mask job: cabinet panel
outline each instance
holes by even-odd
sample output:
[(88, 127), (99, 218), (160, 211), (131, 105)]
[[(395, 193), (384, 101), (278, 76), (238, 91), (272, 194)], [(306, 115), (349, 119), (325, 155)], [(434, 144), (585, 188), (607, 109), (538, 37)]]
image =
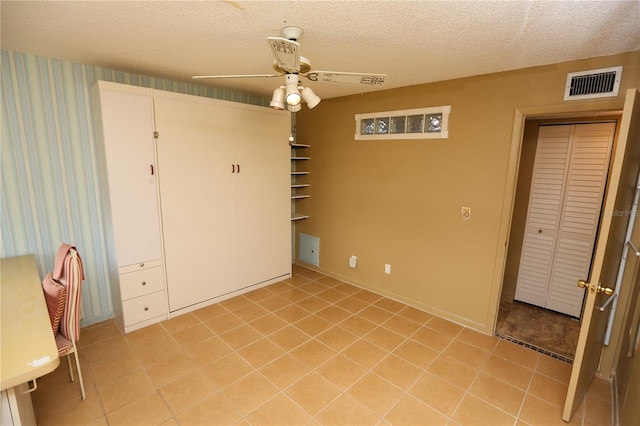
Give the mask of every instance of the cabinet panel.
[(158, 259), (158, 260), (143, 262), (118, 268), (118, 275), (139, 271), (146, 268), (151, 268), (164, 265), (163, 259)]
[(291, 235), (290, 206), (290, 149), (288, 139), (290, 131), (289, 114), (274, 114), (270, 111), (237, 110), (234, 117), (236, 124), (236, 157), (242, 166), (241, 172), (236, 176), (239, 268), (239, 286), (242, 287), (288, 274), (291, 267), (290, 243)]
[[(123, 299), (142, 294), (131, 289), (126, 273), (154, 266), (162, 270), (163, 260), (154, 131), (153, 103), (150, 89), (109, 82), (99, 81), (92, 88), (92, 103), (96, 140), (102, 149), (97, 151), (101, 168), (101, 194), (105, 209), (103, 210), (107, 226), (113, 227), (107, 235), (110, 258), (109, 266), (113, 277), (120, 276), (123, 282), (113, 279), (112, 290), (115, 314), (118, 325), (126, 332), (131, 331), (126, 326), (132, 322), (123, 306)], [(153, 283), (155, 291), (165, 289), (163, 274), (156, 273)], [(166, 318), (166, 300), (164, 304), (155, 322)]]
[(120, 282), (113, 289), (119, 323), (127, 331), (143, 327), (167, 316), (167, 303), (170, 312), (184, 312), (189, 308), (253, 285), (290, 275), (290, 197), (288, 193), (290, 114), (265, 108), (100, 81), (96, 90), (97, 125), (105, 146), (111, 209)]
[(165, 93), (159, 93), (155, 96), (156, 128), (159, 134), (157, 144), (168, 294), (170, 313), (240, 290), (242, 288), (290, 274), (290, 223), (288, 186), (289, 172), (289, 150), (288, 146), (289, 114), (279, 114), (268, 109)]
[(163, 290), (164, 288), (164, 273), (162, 267), (155, 267), (153, 268), (149, 268), (138, 271), (120, 275), (120, 286), (122, 299), (125, 300), (145, 295), (151, 293)]
[(131, 87), (99, 82), (97, 86), (101, 89), (94, 97), (98, 113), (94, 115), (102, 134), (108, 178), (110, 212), (113, 229), (118, 267), (122, 266), (162, 258), (161, 246), (153, 131), (153, 108), (149, 89)]
[(169, 309), (172, 312), (234, 290), (237, 282), (237, 249), (234, 171), (235, 167), (233, 141), (234, 134), (233, 115), (231, 110), (212, 103), (196, 102), (181, 98), (156, 96), (155, 107), (158, 136), (158, 154), (165, 249), (165, 259), (168, 287)]
[(163, 291), (124, 301), (123, 304), (124, 316), (126, 320), (125, 327), (128, 327), (134, 324), (154, 318), (166, 315), (166, 293)]

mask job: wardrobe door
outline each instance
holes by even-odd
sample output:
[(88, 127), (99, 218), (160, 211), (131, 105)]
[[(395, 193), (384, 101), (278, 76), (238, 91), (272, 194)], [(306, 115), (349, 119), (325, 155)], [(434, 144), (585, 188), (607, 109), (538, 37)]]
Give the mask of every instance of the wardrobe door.
[(244, 287), (288, 275), (291, 269), (290, 176), (290, 150), (288, 139), (290, 132), (290, 114), (280, 111), (276, 112), (265, 108), (251, 108), (234, 110), (235, 127), (236, 157), (241, 171), (236, 175), (239, 266), (239, 287)]
[(94, 85), (92, 98), (97, 136), (103, 145), (108, 177), (109, 209), (104, 213), (110, 215), (113, 228), (117, 262), (118, 267), (161, 259), (162, 255), (153, 132), (153, 113), (150, 89), (117, 84), (100, 81)]
[(190, 96), (154, 92), (160, 189), (169, 307), (171, 312), (193, 305), (235, 290), (237, 285), (237, 258), (235, 177), (233, 113), (231, 109)]
[(516, 289), (515, 299), (524, 302), (544, 307), (546, 303), (546, 296), (552, 268), (558, 228), (560, 222), (565, 185), (565, 177), (569, 161), (570, 143), (573, 130), (572, 126), (542, 126), (539, 130), (533, 174), (531, 184), (526, 225)]

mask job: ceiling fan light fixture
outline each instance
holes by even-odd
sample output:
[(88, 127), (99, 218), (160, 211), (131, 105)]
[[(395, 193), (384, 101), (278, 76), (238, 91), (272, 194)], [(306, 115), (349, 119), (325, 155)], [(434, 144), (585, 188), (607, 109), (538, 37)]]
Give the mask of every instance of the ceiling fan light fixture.
[(301, 103), (301, 96), (296, 87), (295, 89), (291, 90), (287, 89), (286, 102), (289, 106), (293, 106), (298, 105)]
[(300, 104), (302, 100), (301, 96), (298, 89), (298, 74), (287, 74), (285, 83), (286, 91), (285, 100), (288, 106), (294, 106)]
[(284, 110), (285, 104), (284, 106), (285, 91), (283, 87), (278, 87), (280, 88), (275, 89), (273, 93), (272, 99), (269, 106), (273, 109), (278, 110)]
[(288, 105), (287, 107), (288, 111), (293, 112), (298, 112), (300, 111), (302, 107), (301, 103), (296, 104), (298, 105)]
[(320, 103), (321, 99), (321, 98), (314, 93), (311, 88), (306, 87), (301, 89), (301, 93), (302, 97), (307, 104), (308, 108), (312, 109)]
[(269, 105), (274, 110), (287, 110), (293, 112), (299, 111), (302, 102), (306, 102), (309, 109), (313, 109), (321, 102), (321, 98), (316, 95), (312, 89), (300, 86), (300, 75), (313, 82), (349, 84), (372, 87), (381, 87), (387, 82), (387, 74), (360, 73), (336, 71), (322, 71), (312, 70), (311, 61), (300, 54), (300, 44), (297, 40), (302, 36), (303, 32), (301, 28), (292, 26), (282, 28), (282, 37), (267, 37), (267, 41), (274, 59), (272, 67), (276, 74), (249, 74), (193, 76), (193, 79), (249, 78), (258, 78), (285, 77), (284, 84), (275, 89)]
[(311, 61), (307, 58), (303, 56), (300, 56), (299, 59), (300, 67), (299, 72), (301, 75), (305, 75), (311, 71)]

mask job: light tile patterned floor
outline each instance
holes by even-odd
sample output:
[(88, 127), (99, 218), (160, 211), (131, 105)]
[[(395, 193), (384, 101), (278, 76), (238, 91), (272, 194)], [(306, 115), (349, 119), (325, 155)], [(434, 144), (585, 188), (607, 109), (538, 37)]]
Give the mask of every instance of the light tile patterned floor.
[[(123, 336), (112, 320), (82, 329), (80, 354), (88, 399), (82, 402), (78, 384), (69, 382), (66, 361), (54, 372), (40, 379), (34, 396), (38, 425), (210, 425), (214, 424), (333, 425), (416, 425), (420, 424), (455, 425), (565, 425), (560, 417), (571, 366), (555, 359), (500, 339), (482, 334), (411, 307), (295, 265), (293, 278)], [(607, 425), (611, 423), (610, 393), (607, 381), (596, 380), (570, 424)]]

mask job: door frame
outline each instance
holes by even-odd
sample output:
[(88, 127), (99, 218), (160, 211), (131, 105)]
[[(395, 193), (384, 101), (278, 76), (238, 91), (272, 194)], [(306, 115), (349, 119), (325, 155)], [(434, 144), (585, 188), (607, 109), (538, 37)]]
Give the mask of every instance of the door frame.
[[(539, 119), (525, 118), (525, 131), (532, 133), (534, 126), (538, 131), (535, 151), (533, 158), (527, 159), (520, 157), (519, 166), (526, 165), (532, 162), (531, 175), (532, 180), (528, 188), (516, 189), (516, 197), (522, 201), (526, 196), (529, 202), (526, 208), (526, 220), (523, 228), (514, 233), (510, 229), (510, 236), (517, 237), (522, 235), (522, 246), (519, 251), (520, 257), (518, 264), (518, 277), (514, 285), (514, 300), (523, 300), (515, 298), (518, 293), (518, 286), (521, 270), (524, 260), (525, 241), (528, 233), (527, 226), (529, 222), (532, 206), (531, 199), (534, 188), (540, 143), (540, 132), (543, 127), (563, 127), (571, 126), (577, 131), (578, 127), (597, 124), (613, 126), (611, 137), (608, 141), (608, 151), (606, 159), (603, 165), (607, 174), (601, 184), (598, 211), (600, 216), (593, 218), (598, 222), (603, 209), (605, 195), (612, 159), (614, 145), (618, 135), (620, 117), (613, 112), (614, 115), (606, 115), (595, 117), (581, 117), (556, 119), (547, 118)], [(575, 132), (571, 132), (568, 143), (567, 156), (564, 169), (563, 190), (560, 209), (557, 220), (555, 231), (557, 237), (560, 232), (560, 225), (569, 213), (565, 211), (564, 204), (567, 200), (565, 190), (568, 191), (569, 179), (571, 172), (571, 162)], [(548, 297), (551, 290), (549, 285), (544, 293), (545, 298), (544, 305), (535, 303), (532, 301), (528, 303), (566, 315), (581, 320), (585, 301), (584, 292), (580, 291), (581, 296), (580, 311), (574, 315), (547, 307), (549, 303)], [(588, 241), (591, 245), (591, 252), (588, 256), (589, 267), (583, 277), (588, 277), (593, 261), (598, 233), (596, 228)], [(549, 265), (549, 275), (554, 270), (556, 258)], [(559, 236), (554, 241), (554, 250), (556, 250), (560, 240)], [(505, 296), (503, 282), (503, 290), (500, 295), (500, 303)], [(515, 262), (510, 261), (511, 269), (513, 274)], [(521, 207), (516, 215), (521, 215), (523, 210)], [(552, 282), (551, 274), (548, 278), (548, 285)], [(574, 281), (571, 285), (578, 290)], [(511, 227), (515, 226), (512, 220)]]
[(602, 116), (621, 115), (624, 105), (624, 99), (616, 99), (614, 100), (598, 100), (594, 101), (570, 103), (559, 105), (524, 107), (517, 107), (514, 112), (514, 116), (503, 201), (496, 254), (496, 262), (494, 266), (489, 308), (487, 314), (487, 322), (488, 332), (495, 334), (507, 258), (508, 246), (510, 236), (517, 185), (517, 180), (520, 163), (525, 124), (526, 120), (533, 119), (557, 119), (578, 120), (582, 118), (593, 118)]

